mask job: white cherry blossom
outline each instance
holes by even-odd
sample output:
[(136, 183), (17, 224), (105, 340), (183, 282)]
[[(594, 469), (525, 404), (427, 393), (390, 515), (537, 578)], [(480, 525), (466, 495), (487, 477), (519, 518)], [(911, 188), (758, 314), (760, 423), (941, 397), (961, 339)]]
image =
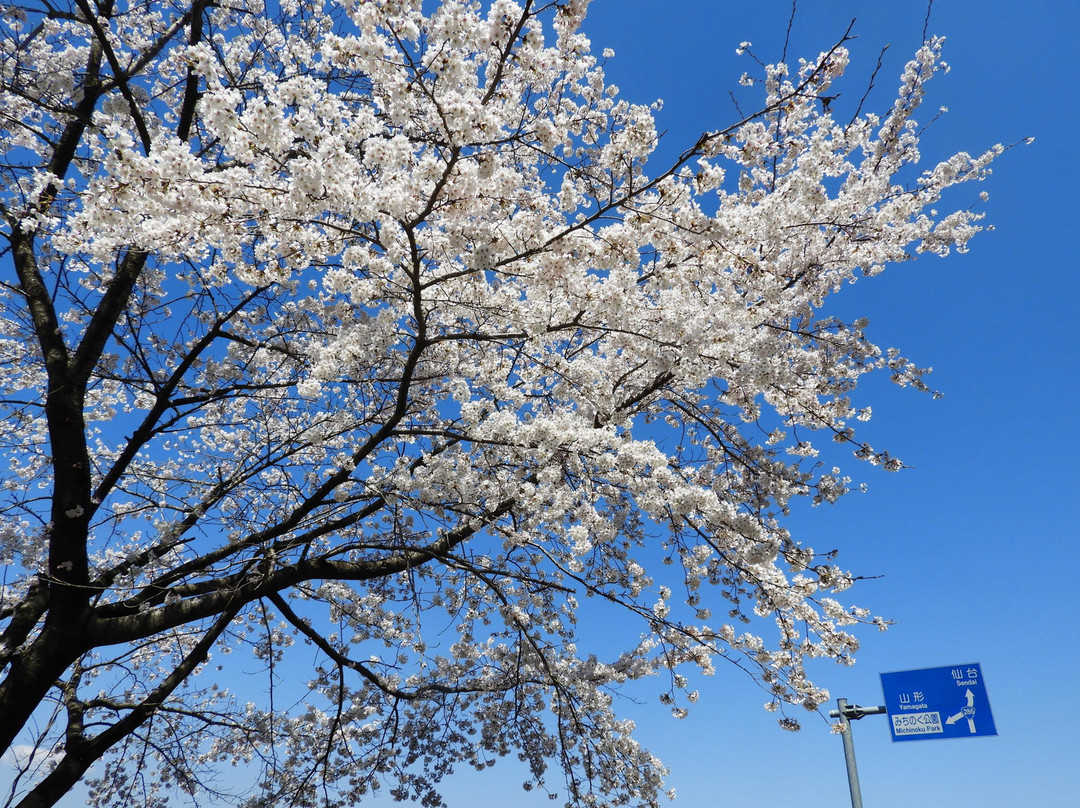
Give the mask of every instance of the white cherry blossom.
[[(785, 729), (829, 698), (806, 674), (807, 659), (853, 660), (856, 625), (886, 623), (845, 599), (855, 577), (789, 534), (782, 520), (795, 499), (830, 503), (859, 485), (822, 447), (840, 443), (856, 458), (896, 470), (902, 462), (859, 436), (872, 408), (852, 397), (861, 376), (874, 371), (923, 390), (925, 370), (867, 340), (865, 319), (843, 322), (822, 310), (842, 287), (923, 252), (962, 251), (980, 227), (979, 213), (947, 210), (946, 188), (985, 177), (1001, 148), (921, 166), (916, 117), (943, 43), (929, 39), (904, 70), (892, 109), (842, 123), (821, 102), (849, 63), (843, 42), (807, 62), (764, 67), (759, 112), (702, 135), (671, 165), (657, 165), (657, 108), (631, 103), (609, 84), (582, 28), (587, 0), (206, 2), (74, 0), (56, 6), (5, 6), (0, 21), (1, 404), (3, 411), (0, 548), (0, 745), (24, 772), (8, 804), (51, 805), (86, 775), (95, 806), (160, 805), (171, 793), (209, 794), (217, 768), (233, 763), (252, 777), (246, 805), (350, 805), (375, 792), (437, 805), (439, 782), (463, 764), (482, 770), (506, 754), (526, 761), (529, 783), (576, 805), (657, 805), (665, 772), (613, 707), (612, 690), (652, 675), (675, 717), (709, 696), (704, 676), (731, 662), (759, 681)], [(594, 620), (617, 628), (595, 644)]]

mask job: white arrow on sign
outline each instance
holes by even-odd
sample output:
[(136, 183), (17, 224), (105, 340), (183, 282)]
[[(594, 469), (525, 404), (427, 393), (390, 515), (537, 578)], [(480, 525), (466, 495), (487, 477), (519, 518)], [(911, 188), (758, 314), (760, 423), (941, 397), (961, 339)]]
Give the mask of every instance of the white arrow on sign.
[(970, 689), (966, 689), (966, 695), (967, 705), (959, 712), (947, 718), (946, 725), (952, 725), (966, 717), (970, 732), (974, 734), (976, 729), (973, 717), (974, 715), (974, 695)]

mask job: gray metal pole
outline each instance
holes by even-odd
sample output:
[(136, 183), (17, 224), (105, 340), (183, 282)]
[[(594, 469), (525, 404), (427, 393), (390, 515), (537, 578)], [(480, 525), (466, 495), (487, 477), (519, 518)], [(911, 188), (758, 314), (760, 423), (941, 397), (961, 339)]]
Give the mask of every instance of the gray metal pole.
[(837, 709), (829, 712), (830, 717), (839, 717), (842, 734), (852, 808), (863, 808), (861, 793), (855, 757), (851, 720), (856, 720), (868, 715), (887, 714), (886, 706), (862, 707), (855, 705), (849, 705), (846, 699), (840, 697), (837, 701)]
[(849, 788), (852, 808), (863, 808), (860, 785), (858, 776), (852, 732), (852, 725), (848, 716), (848, 707), (847, 700), (839, 697), (837, 704), (840, 720)]

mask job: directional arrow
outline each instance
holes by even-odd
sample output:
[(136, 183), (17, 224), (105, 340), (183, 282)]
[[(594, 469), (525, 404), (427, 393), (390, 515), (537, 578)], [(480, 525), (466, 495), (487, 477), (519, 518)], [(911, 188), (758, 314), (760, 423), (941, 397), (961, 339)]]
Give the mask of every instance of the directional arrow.
[(973, 734), (977, 731), (975, 725), (973, 718), (974, 714), (974, 693), (968, 688), (965, 694), (968, 705), (959, 712), (951, 716), (946, 719), (946, 724), (951, 725), (956, 723), (966, 717), (970, 732)]

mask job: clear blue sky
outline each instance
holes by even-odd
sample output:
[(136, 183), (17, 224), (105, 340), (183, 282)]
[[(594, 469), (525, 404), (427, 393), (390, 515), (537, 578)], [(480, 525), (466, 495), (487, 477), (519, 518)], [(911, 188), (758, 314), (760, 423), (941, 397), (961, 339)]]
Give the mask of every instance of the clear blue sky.
[[(912, 468), (893, 476), (863, 468), (870, 491), (800, 516), (794, 526), (816, 548), (839, 546), (842, 565), (878, 579), (862, 582), (851, 599), (899, 622), (886, 634), (867, 633), (855, 667), (821, 666), (817, 682), (855, 703), (882, 704), (878, 673), (978, 661), (983, 666), (999, 737), (891, 744), (884, 716), (870, 716), (854, 726), (865, 807), (1074, 808), (1080, 804), (1079, 647), (1074, 611), (1080, 591), (1075, 507), (1080, 503), (1076, 305), (1080, 296), (1077, 260), (1077, 111), (1071, 84), (1079, 74), (1080, 2), (936, 0), (928, 30), (948, 37), (944, 55), (954, 70), (932, 82), (928, 106), (951, 108), (924, 140), (927, 160), (1033, 136), (1036, 141), (1002, 156), (984, 188), (992, 195), (984, 209), (997, 231), (976, 237), (969, 254), (894, 267), (839, 300), (846, 312), (871, 318), (870, 337), (935, 370), (930, 382), (946, 396), (942, 399), (870, 384), (863, 399), (876, 412), (867, 432), (870, 443), (887, 445)], [(761, 707), (766, 697), (739, 672), (721, 666), (689, 718), (678, 722), (659, 704), (624, 705), (639, 723), (639, 738), (669, 764), (678, 808), (737, 806), (790, 800), (802, 808), (841, 808), (849, 803), (841, 743), (824, 722), (807, 716), (802, 733), (786, 733)], [(616, 49), (607, 74), (629, 101), (666, 100), (658, 122), (673, 153), (699, 133), (736, 120), (728, 93), (749, 63), (733, 54), (740, 41), (749, 39), (762, 59), (778, 58), (792, 4), (787, 0), (594, 0), (585, 28), (598, 52), (606, 45)], [(927, 4), (921, 0), (800, 0), (789, 57), (812, 56), (829, 47), (857, 17), (845, 102), (860, 95), (882, 45), (891, 44), (878, 85), (878, 110), (888, 103), (903, 65), (920, 43)], [(522, 793), (513, 760), (480, 775), (463, 772), (446, 785), (450, 808), (551, 805), (544, 797)]]
[[(846, 312), (871, 318), (870, 337), (935, 370), (930, 382), (945, 394), (941, 400), (884, 385), (868, 385), (864, 396), (876, 413), (867, 433), (872, 444), (886, 444), (911, 467), (900, 474), (869, 474), (869, 492), (811, 512), (796, 525), (815, 547), (840, 546), (841, 562), (863, 574), (884, 576), (858, 585), (852, 599), (898, 621), (886, 634), (867, 633), (855, 667), (823, 666), (817, 678), (837, 696), (864, 704), (882, 704), (878, 673), (981, 661), (999, 734), (992, 738), (891, 743), (884, 716), (869, 716), (854, 725), (865, 808), (1070, 807), (1080, 806), (1079, 645), (1074, 613), (1080, 593), (1076, 510), (1080, 500), (1076, 310), (1080, 291), (1077, 252), (1077, 111), (1069, 86), (1079, 73), (1080, 3), (936, 0), (928, 31), (948, 37), (944, 54), (953, 71), (933, 81), (926, 108), (950, 107), (923, 140), (927, 160), (1035, 136), (1035, 142), (1002, 156), (987, 184), (959, 190), (958, 207), (985, 188), (992, 196), (984, 209), (996, 230), (976, 237), (967, 255), (922, 260), (892, 268), (837, 300)], [(728, 92), (749, 64), (733, 54), (740, 41), (749, 39), (762, 59), (778, 58), (791, 8), (790, 0), (594, 0), (585, 27), (598, 53), (606, 45), (617, 51), (606, 72), (629, 101), (665, 100), (658, 122), (673, 153), (697, 135), (735, 119)], [(737, 672), (720, 668), (689, 718), (677, 722), (659, 705), (632, 706), (641, 738), (669, 764), (678, 808), (737, 806), (790, 799), (801, 808), (839, 808), (849, 804), (841, 740), (811, 716), (800, 733), (786, 734), (761, 707), (765, 697)], [(844, 102), (859, 98), (882, 45), (891, 44), (879, 82), (878, 110), (889, 101), (903, 65), (921, 42), (926, 2), (799, 0), (789, 57), (816, 56), (857, 20)], [(509, 761), (482, 775), (464, 775), (447, 791), (451, 808), (552, 804), (523, 794)]]

